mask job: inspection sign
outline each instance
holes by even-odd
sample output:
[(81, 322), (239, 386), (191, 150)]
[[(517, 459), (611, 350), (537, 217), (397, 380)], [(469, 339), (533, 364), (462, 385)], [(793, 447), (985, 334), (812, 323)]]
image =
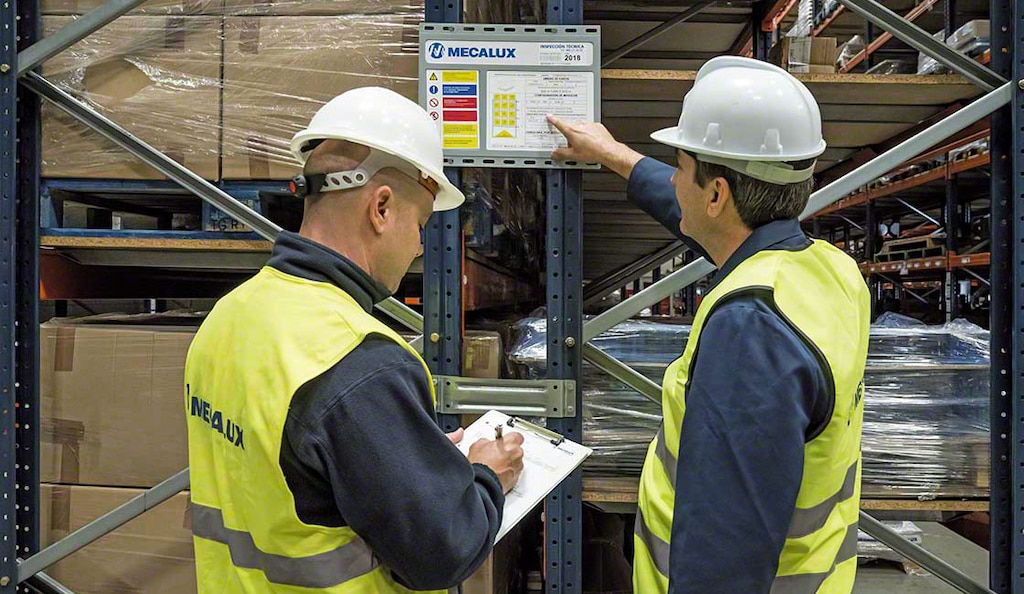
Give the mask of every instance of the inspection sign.
[(479, 73), (475, 70), (428, 70), (426, 74), (427, 86), (427, 109), (430, 116), (437, 124), (442, 133), (444, 149), (479, 149), (480, 112), (479, 107)]
[(420, 30), (420, 100), (442, 135), (446, 164), (457, 166), (499, 165), (505, 167), (552, 167), (596, 168), (596, 164), (561, 164), (550, 161), (550, 153), (554, 148), (565, 145), (565, 138), (546, 121), (546, 115), (551, 113), (569, 121), (598, 121), (600, 114), (600, 81), (599, 68), (600, 28), (595, 26), (547, 27), (492, 25), (422, 24)]

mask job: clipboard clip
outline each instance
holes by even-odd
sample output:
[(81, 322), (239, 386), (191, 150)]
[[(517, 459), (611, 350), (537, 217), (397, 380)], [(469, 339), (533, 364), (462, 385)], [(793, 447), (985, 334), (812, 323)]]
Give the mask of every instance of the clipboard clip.
[(549, 440), (552, 445), (557, 446), (561, 445), (565, 440), (564, 436), (553, 431), (535, 424), (529, 422), (518, 417), (510, 417), (506, 424), (510, 427), (520, 426), (532, 432), (542, 436)]

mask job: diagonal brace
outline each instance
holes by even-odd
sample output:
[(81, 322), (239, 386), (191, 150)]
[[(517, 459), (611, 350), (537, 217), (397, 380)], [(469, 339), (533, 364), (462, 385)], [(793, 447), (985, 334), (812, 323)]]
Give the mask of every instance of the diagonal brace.
[(620, 361), (609, 355), (601, 349), (591, 344), (584, 344), (583, 357), (589, 362), (642, 395), (656, 404), (661, 404), (662, 389), (659, 385)]
[(979, 584), (959, 570), (919, 545), (911, 542), (870, 515), (862, 511), (859, 515), (859, 529), (907, 559), (912, 561), (960, 591), (966, 594), (996, 594), (988, 588)]
[(66, 537), (19, 563), (18, 570), (18, 583), (23, 582), (50, 566), (116, 529), (189, 487), (189, 470), (186, 468), (157, 485), (73, 532)]

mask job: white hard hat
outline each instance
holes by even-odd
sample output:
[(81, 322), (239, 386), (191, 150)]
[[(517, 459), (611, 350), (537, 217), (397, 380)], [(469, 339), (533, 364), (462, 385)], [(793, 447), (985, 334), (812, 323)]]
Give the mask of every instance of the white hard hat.
[(827, 146), (822, 136), (821, 116), (817, 102), (804, 85), (789, 73), (775, 65), (745, 57), (721, 56), (710, 60), (699, 70), (692, 89), (684, 96), (682, 112), (677, 126), (660, 130), (650, 135), (654, 140), (697, 155), (698, 160), (720, 164), (755, 178), (778, 184), (794, 183), (808, 179), (813, 175), (813, 166), (798, 171), (780, 162), (813, 159), (822, 154)]
[(296, 133), (291, 142), (291, 150), (300, 163), (305, 163), (311, 149), (320, 141), (328, 139), (348, 141), (394, 156), (414, 166), (424, 178), (432, 179), (439, 189), (435, 197), (434, 210), (441, 211), (456, 208), (466, 200), (463, 193), (448, 180), (443, 171), (442, 141), (436, 125), (419, 105), (391, 90), (379, 87), (365, 87), (350, 90), (334, 98), (318, 110), (305, 130)]

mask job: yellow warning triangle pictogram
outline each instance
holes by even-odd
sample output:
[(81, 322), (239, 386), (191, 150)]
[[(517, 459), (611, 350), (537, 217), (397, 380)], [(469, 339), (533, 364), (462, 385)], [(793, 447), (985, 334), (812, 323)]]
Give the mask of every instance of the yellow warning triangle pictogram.
[(434, 81), (438, 80), (437, 79), (437, 77), (436, 73), (432, 73), (430, 76), (429, 80)]
[(502, 130), (494, 137), (499, 138), (512, 138), (514, 137), (510, 132), (506, 130)]

